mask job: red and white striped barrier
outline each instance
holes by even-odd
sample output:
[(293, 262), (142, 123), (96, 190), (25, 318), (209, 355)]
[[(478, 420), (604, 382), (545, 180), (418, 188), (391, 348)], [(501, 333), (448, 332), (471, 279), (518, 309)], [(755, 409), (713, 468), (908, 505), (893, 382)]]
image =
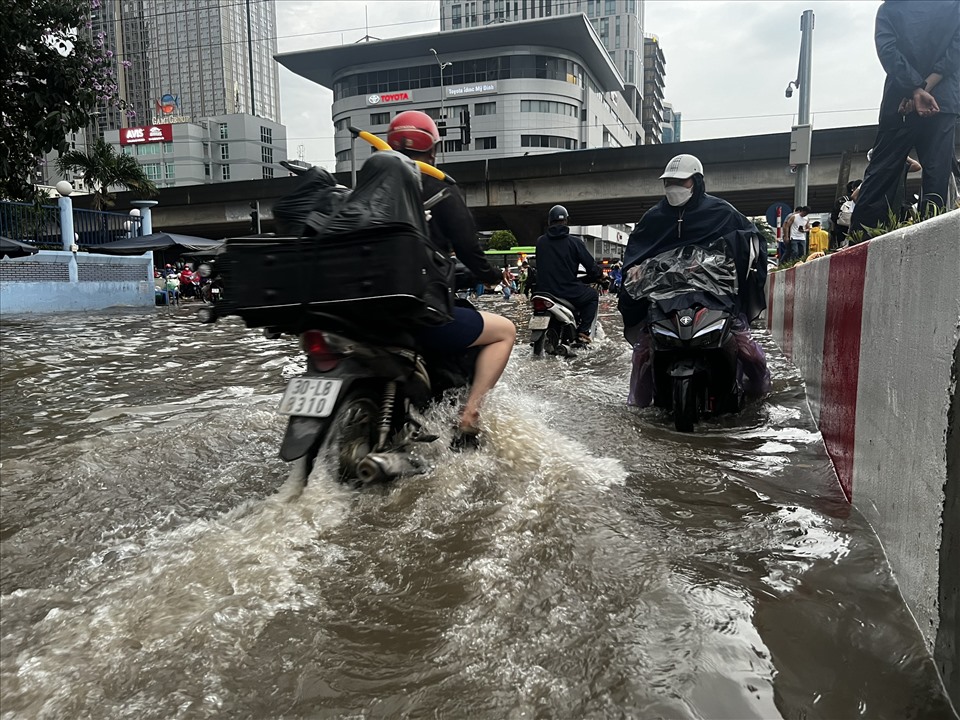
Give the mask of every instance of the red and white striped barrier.
[(960, 401), (957, 394), (960, 353), (960, 209), (808, 263), (771, 274), (768, 289), (768, 327), (783, 351), (800, 370), (806, 383), (809, 404), (846, 497), (869, 519), (885, 548), (904, 595), (932, 651), (943, 608), (938, 608), (944, 583), (956, 589), (960, 566), (952, 569), (942, 567), (941, 545), (960, 544), (960, 513), (952, 504), (960, 493)]

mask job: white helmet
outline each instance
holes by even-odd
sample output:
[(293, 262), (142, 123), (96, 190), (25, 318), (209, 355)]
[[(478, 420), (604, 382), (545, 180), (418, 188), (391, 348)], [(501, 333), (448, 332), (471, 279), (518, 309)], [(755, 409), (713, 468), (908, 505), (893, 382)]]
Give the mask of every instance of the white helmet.
[(676, 156), (669, 161), (660, 179), (686, 179), (696, 174), (704, 175), (703, 166), (699, 159), (692, 155), (688, 154), (682, 154)]

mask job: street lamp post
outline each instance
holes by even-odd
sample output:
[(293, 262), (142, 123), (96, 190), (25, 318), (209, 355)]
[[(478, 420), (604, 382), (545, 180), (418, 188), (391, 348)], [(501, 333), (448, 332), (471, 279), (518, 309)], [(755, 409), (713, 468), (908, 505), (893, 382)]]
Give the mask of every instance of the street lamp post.
[[(441, 62), (436, 50), (430, 47), (430, 52), (434, 55), (439, 65), (440, 79), (440, 118), (444, 125), (446, 124), (446, 120), (444, 106), (444, 97), (443, 74), (444, 69), (452, 65), (452, 62)], [(440, 149), (440, 155), (442, 161), (443, 159), (443, 149), (444, 143), (441, 138)]]
[(812, 40), (814, 25), (814, 14), (812, 10), (805, 10), (801, 17), (801, 46), (797, 79), (789, 83), (785, 92), (787, 99), (791, 97), (795, 88), (799, 91), (799, 104), (797, 124), (793, 129), (791, 136), (790, 164), (796, 167), (794, 207), (807, 204), (809, 168), (812, 137), (812, 126), (810, 116), (811, 81), (812, 71)]

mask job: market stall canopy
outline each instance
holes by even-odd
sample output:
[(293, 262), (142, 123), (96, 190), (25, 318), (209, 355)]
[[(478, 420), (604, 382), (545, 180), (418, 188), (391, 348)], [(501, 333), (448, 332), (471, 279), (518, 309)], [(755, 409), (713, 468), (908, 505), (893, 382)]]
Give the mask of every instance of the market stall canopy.
[(204, 250), (209, 251), (222, 247), (224, 240), (213, 240), (191, 236), (159, 232), (139, 237), (126, 238), (97, 246), (93, 246), (89, 248), (91, 252), (122, 255), (138, 255), (150, 251), (177, 249), (192, 251)]
[(15, 258), (34, 254), (38, 252), (38, 248), (28, 244), (2, 236), (0, 236), (0, 258), (7, 257)]

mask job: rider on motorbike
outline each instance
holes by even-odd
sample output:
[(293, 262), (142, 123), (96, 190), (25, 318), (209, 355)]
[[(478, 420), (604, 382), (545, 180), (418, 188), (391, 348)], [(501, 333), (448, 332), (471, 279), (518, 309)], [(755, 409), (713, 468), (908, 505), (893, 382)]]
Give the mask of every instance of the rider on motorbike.
[[(681, 154), (669, 161), (661, 178), (664, 184), (665, 198), (645, 213), (628, 239), (623, 265), (624, 283), (631, 268), (663, 252), (689, 245), (707, 244), (722, 236), (733, 255), (737, 267), (739, 314), (732, 325), (746, 379), (745, 393), (757, 396), (770, 391), (771, 380), (763, 350), (750, 334), (749, 322), (756, 319), (766, 307), (764, 288), (767, 269), (766, 252), (759, 252), (754, 259), (751, 250), (758, 232), (753, 224), (726, 201), (705, 192), (703, 164), (693, 155)], [(650, 334), (645, 330), (649, 301), (633, 299), (621, 286), (617, 305), (623, 317), (625, 338), (634, 346), (633, 369), (629, 402), (640, 407), (650, 406), (653, 398), (653, 369)]]
[[(509, 359), (516, 336), (516, 328), (511, 321), (499, 315), (480, 311), (467, 307), (455, 306), (453, 321), (445, 325), (422, 329), (417, 332), (417, 339), (425, 349), (457, 354), (470, 347), (480, 347), (475, 364), (473, 381), (460, 417), (455, 446), (475, 445), (479, 431), (479, 409), (485, 394), (495, 386)], [(481, 282), (493, 285), (501, 282), (501, 273), (489, 264), (479, 245), (473, 218), (461, 194), (456, 190), (430, 210), (431, 218), (428, 225), (433, 243), (447, 254), (453, 253)], [(436, 165), (436, 146), (440, 141), (440, 134), (434, 121), (426, 113), (411, 110), (399, 113), (390, 124), (386, 141), (395, 150), (413, 159)], [(422, 175), (422, 198), (427, 200), (449, 186), (430, 176)]]
[(569, 231), (569, 214), (563, 205), (555, 205), (549, 210), (547, 232), (536, 241), (537, 279), (537, 290), (570, 302), (576, 309), (579, 324), (577, 330), (580, 342), (591, 343), (590, 332), (597, 315), (599, 300), (598, 293), (578, 280), (578, 269), (582, 265), (589, 281), (603, 280), (603, 273), (579, 236), (571, 235)]

